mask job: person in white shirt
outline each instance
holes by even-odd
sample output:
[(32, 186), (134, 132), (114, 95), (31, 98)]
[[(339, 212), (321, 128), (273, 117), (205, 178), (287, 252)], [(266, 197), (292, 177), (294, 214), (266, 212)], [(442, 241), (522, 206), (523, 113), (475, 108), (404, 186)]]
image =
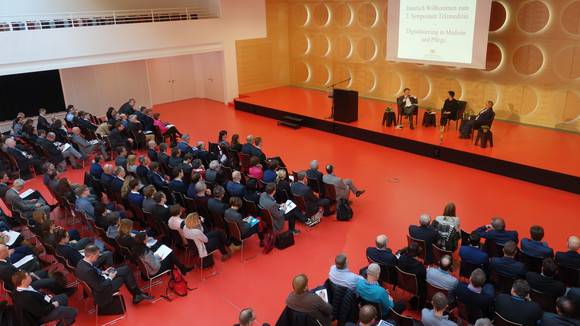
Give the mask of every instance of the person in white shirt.
[(349, 289), (356, 290), (358, 280), (365, 279), (361, 276), (356, 274), (349, 271), (348, 264), (348, 257), (343, 253), (341, 253), (336, 256), (335, 261), (335, 265), (331, 266), (329, 274), (329, 279), (333, 284), (349, 288)]

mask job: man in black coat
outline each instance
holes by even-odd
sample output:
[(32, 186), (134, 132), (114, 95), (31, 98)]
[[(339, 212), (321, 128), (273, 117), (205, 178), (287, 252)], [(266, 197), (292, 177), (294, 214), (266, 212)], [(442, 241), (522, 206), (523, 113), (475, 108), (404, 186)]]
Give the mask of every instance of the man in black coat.
[(461, 135), (458, 137), (467, 139), (471, 133), (471, 130), (475, 121), (476, 120), (490, 120), (492, 117), (494, 112), (493, 111), (493, 102), (491, 101), (486, 101), (485, 104), (485, 108), (481, 111), (480, 111), (475, 119), (475, 120), (470, 120), (465, 123), (461, 131)]
[(163, 186), (168, 186), (169, 182), (164, 174), (159, 171), (159, 163), (157, 162), (151, 162), (149, 166), (150, 172), (148, 176), (148, 180), (150, 184), (154, 185), (157, 190), (161, 190), (162, 185)]
[(128, 116), (135, 113), (134, 104), (135, 106), (135, 100), (131, 98), (119, 108), (119, 113), (123, 113), (127, 115)]
[(331, 211), (330, 208), (331, 203), (330, 199), (326, 198), (321, 199), (315, 195), (311, 188), (307, 186), (308, 180), (306, 175), (306, 171), (303, 170), (298, 172), (297, 176), (297, 180), (291, 185), (291, 191), (293, 195), (303, 196), (305, 203), (305, 216), (309, 218), (315, 215), (318, 211), (319, 207), (323, 207), (324, 211), (323, 215), (328, 216), (334, 214), (334, 211)]
[(469, 283), (459, 282), (455, 290), (456, 299), (464, 304), (469, 308), (482, 310), (483, 316), (489, 318), (493, 318), (494, 294), (494, 287), (490, 284), (486, 284), (486, 277), (485, 273), (482, 269), (478, 268), (471, 273)]
[(574, 302), (569, 298), (565, 296), (557, 298), (556, 305), (556, 309), (557, 313), (544, 312), (542, 319), (542, 325), (563, 325), (580, 326), (580, 320), (573, 318), (576, 309)]
[(513, 241), (509, 241), (504, 244), (503, 253), (504, 251), (504, 257), (493, 257), (490, 262), (490, 269), (495, 270), (500, 276), (516, 278), (523, 278), (526, 272), (525, 265), (519, 262), (514, 259), (515, 255), (517, 252), (517, 246)]
[(564, 295), (566, 290), (566, 286), (559, 280), (555, 279), (557, 268), (557, 264), (553, 258), (544, 258), (542, 267), (541, 274), (533, 272), (526, 272), (526, 279), (532, 289), (550, 295), (554, 297), (558, 297)]
[(97, 130), (98, 126), (92, 123), (88, 118), (89, 118), (89, 114), (86, 112), (82, 111), (78, 113), (79, 118), (76, 124), (80, 127), (84, 129), (95, 131)]
[(425, 241), (426, 253), (426, 264), (433, 264), (433, 253), (432, 244), (437, 242), (439, 238), (439, 234), (434, 228), (431, 224), (431, 217), (427, 214), (422, 214), (420, 217), (420, 226), (413, 225), (409, 226), (409, 235), (413, 238)]
[(568, 237), (567, 246), (568, 251), (564, 252), (557, 252), (555, 256), (558, 263), (562, 266), (567, 268), (576, 269), (580, 269), (580, 255), (578, 252), (580, 245), (580, 239), (575, 236)]
[(531, 301), (529, 296), (530, 288), (529, 284), (524, 280), (519, 279), (514, 282), (511, 291), (511, 295), (505, 294), (499, 294), (496, 299), (495, 308), (497, 313), (507, 320), (512, 322), (521, 324), (524, 326), (536, 326), (538, 321), (542, 318), (543, 311), (541, 309), (538, 303)]
[(16, 315), (19, 325), (42, 324), (57, 320), (61, 320), (56, 326), (70, 325), (74, 323), (75, 319), (78, 314), (78, 310), (72, 307), (68, 307), (68, 298), (65, 294), (61, 294), (51, 297), (41, 292), (36, 290), (31, 286), (32, 280), (31, 275), (24, 271), (18, 271), (12, 277), (12, 283), (17, 287), (13, 294), (13, 298)]
[(144, 300), (150, 300), (154, 298), (141, 291), (133, 276), (133, 273), (128, 266), (123, 266), (115, 269), (110, 267), (103, 271), (100, 270), (94, 266), (99, 256), (100, 249), (94, 245), (88, 245), (85, 249), (85, 258), (77, 263), (75, 275), (81, 280), (85, 281), (92, 291), (94, 301), (99, 307), (99, 312), (103, 314), (107, 314), (107, 310), (116, 307), (106, 307), (115, 301), (113, 301), (113, 294), (118, 291), (123, 284), (124, 284), (133, 296), (133, 303), (136, 304)]
[(316, 160), (312, 160), (309, 165), (310, 169), (309, 168), (306, 172), (308, 178), (314, 179), (318, 180), (319, 190), (319, 195), (324, 198), (325, 191), (323, 179), (323, 173), (319, 171), (319, 162)]
[(136, 139), (139, 143), (143, 143), (146, 141), (146, 137), (143, 131), (143, 126), (138, 119), (136, 115), (130, 115), (128, 119), (129, 119), (126, 129), (130, 134), (131, 136), (131, 132), (135, 135)]
[(112, 130), (108, 136), (110, 142), (112, 147), (115, 148), (122, 146), (126, 147), (127, 149), (131, 149), (132, 147), (133, 139), (128, 137), (123, 133), (124, 127), (123, 123), (119, 121), (115, 123), (115, 129)]
[(148, 142), (148, 146), (147, 155), (151, 162), (152, 161), (157, 161), (158, 159), (157, 152), (156, 147), (157, 149), (157, 144), (154, 140)]
[(406, 253), (402, 254), (399, 259), (398, 263), (398, 267), (403, 271), (408, 273), (415, 274), (417, 280), (419, 299), (420, 303), (424, 303), (426, 292), (426, 269), (424, 265), (417, 258), (420, 252), (421, 248), (416, 244), (418, 243), (412, 242), (408, 247)]
[(125, 170), (127, 167), (127, 159), (128, 153), (127, 149), (123, 146), (120, 146), (116, 148), (118, 155), (115, 160), (115, 166), (118, 167), (123, 167)]
[(166, 204), (167, 200), (165, 193), (161, 191), (157, 191), (153, 196), (153, 198), (157, 204), (153, 208), (151, 213), (157, 220), (167, 224), (169, 219), (172, 217), (170, 213), (169, 208)]
[(246, 138), (246, 143), (242, 145), (241, 152), (244, 154), (252, 156), (253, 148), (254, 150), (254, 144), (253, 146), (254, 139), (253, 135), (248, 135)]
[(42, 108), (40, 108), (39, 111), (39, 115), (36, 129), (38, 130), (42, 129), (45, 130), (49, 130), (51, 129), (50, 125), (45, 116), (46, 114), (46, 109)]
[(126, 175), (125, 169), (121, 166), (117, 166), (114, 171), (114, 177), (111, 181), (111, 190), (115, 193), (121, 193), (122, 187), (124, 183), (124, 179)]
[(410, 89), (405, 87), (403, 95), (397, 98), (397, 104), (401, 113), (404, 117), (409, 119), (410, 125), (410, 129), (414, 130), (413, 123), (413, 117), (414, 113), (418, 110), (418, 101), (416, 97), (410, 94)]
[(218, 185), (214, 187), (213, 193), (214, 197), (209, 199), (207, 204), (208, 208), (211, 213), (216, 214), (223, 217), (225, 213), (225, 212), (229, 207), (228, 205), (222, 202), (223, 196), (224, 198), (225, 191), (224, 187)]
[(380, 235), (376, 237), (375, 242), (376, 247), (368, 247), (366, 251), (366, 255), (375, 262), (389, 266), (397, 266), (397, 257), (393, 254), (391, 249), (387, 247), (388, 239), (386, 235)]
[(8, 138), (5, 143), (7, 146), (7, 153), (15, 159), (22, 174), (20, 178), (27, 179), (33, 176), (29, 173), (30, 167), (33, 167), (37, 175), (42, 174), (42, 167), (43, 161), (39, 160), (28, 153), (16, 147), (16, 141), (12, 138)]
[(83, 168), (76, 163), (76, 159), (84, 160), (89, 157), (81, 154), (69, 145), (67, 149), (63, 150), (66, 144), (57, 147), (54, 142), (55, 142), (56, 135), (52, 132), (49, 132), (46, 137), (46, 139), (41, 142), (41, 146), (46, 149), (50, 157), (51, 162), (53, 162), (58, 171), (61, 172), (66, 171), (66, 163), (65, 159), (68, 158), (70, 161), (73, 169), (80, 169)]

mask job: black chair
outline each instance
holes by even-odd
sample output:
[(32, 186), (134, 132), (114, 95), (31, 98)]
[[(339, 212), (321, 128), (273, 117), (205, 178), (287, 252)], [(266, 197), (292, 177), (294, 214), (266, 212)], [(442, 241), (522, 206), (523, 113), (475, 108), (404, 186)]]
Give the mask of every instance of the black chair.
[(494, 322), (496, 326), (522, 326), (522, 324), (513, 322), (506, 319), (497, 312), (495, 312), (495, 317)]
[(319, 195), (322, 187), (320, 184), (318, 179), (312, 178), (307, 177), (308, 182), (308, 186), (313, 190), (311, 191), (318, 193)]
[(407, 239), (408, 245), (409, 245), (414, 242), (421, 248), (421, 250), (418, 257), (419, 258), (423, 260), (424, 263), (426, 259), (426, 245), (424, 240), (416, 239), (407, 234)]
[(397, 284), (400, 289), (408, 293), (413, 297), (419, 298), (418, 287), (418, 283), (416, 275), (402, 271), (399, 267), (395, 267), (397, 275)]
[(275, 325), (281, 325), (304, 326), (323, 326), (319, 321), (314, 319), (303, 313), (295, 311), (286, 306), (277, 321)]
[(469, 279), (471, 274), (475, 269), (479, 268), (483, 269), (483, 265), (478, 265), (470, 263), (464, 260), (463, 259), (460, 263), (459, 276), (462, 277)]
[(491, 240), (486, 240), (485, 245), (486, 246), (488, 255), (490, 259), (496, 257), (500, 258), (504, 256), (503, 249), (503, 245), (497, 244), (495, 241)]
[(527, 271), (535, 272), (537, 273), (541, 273), (541, 271), (543, 263), (543, 257), (539, 257), (531, 256), (524, 252), (525, 251), (520, 251), (520, 262), (524, 263), (525, 266)]
[[(458, 101), (458, 105), (457, 116), (456, 114), (455, 120), (456, 130), (458, 130), (459, 121), (461, 120), (465, 112), (467, 106), (467, 102), (465, 101)], [(448, 123), (450, 123), (449, 121)]]
[(414, 326), (415, 322), (414, 318), (408, 316), (404, 316), (398, 313), (391, 308), (389, 308), (391, 315), (394, 319), (396, 321), (396, 325), (401, 326)]
[(556, 302), (556, 298), (548, 294), (538, 291), (534, 290), (536, 289), (531, 289), (530, 292), (530, 296), (531, 300), (539, 304), (543, 311), (546, 312), (554, 312), (554, 307)]
[(473, 140), (475, 132), (476, 131), (481, 132), (481, 127), (485, 125), (489, 126), (489, 128), (491, 128), (495, 117), (495, 112), (493, 112), (491, 118), (488, 120), (475, 120), (472, 126), (471, 135), (471, 140)]
[(379, 278), (383, 283), (383, 287), (385, 283), (386, 284), (390, 284), (392, 286), (392, 290), (394, 291), (397, 285), (397, 273), (395, 267), (396, 266), (390, 266), (377, 262), (373, 260), (368, 256), (367, 257), (368, 264), (375, 263), (381, 268)]
[(491, 279), (495, 286), (497, 291), (501, 293), (509, 294), (511, 291), (512, 286), (516, 279), (516, 278), (511, 277), (498, 274), (494, 269), (491, 269)]
[(457, 299), (458, 314), (460, 318), (467, 321), (471, 324), (475, 323), (477, 319), (483, 318), (483, 314), (481, 310), (481, 309), (474, 308), (466, 305), (462, 302), (458, 300)]
[(578, 269), (573, 269), (565, 267), (560, 265), (559, 267), (558, 274), (560, 280), (568, 287), (578, 287), (580, 284), (579, 285), (580, 275), (580, 270)]

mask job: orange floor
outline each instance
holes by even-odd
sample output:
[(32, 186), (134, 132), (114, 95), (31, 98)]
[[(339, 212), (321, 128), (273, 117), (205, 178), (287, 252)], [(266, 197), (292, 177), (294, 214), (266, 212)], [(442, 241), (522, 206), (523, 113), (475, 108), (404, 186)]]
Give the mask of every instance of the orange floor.
[[(351, 268), (354, 272), (366, 264), (365, 248), (373, 245), (375, 235), (383, 233), (389, 237), (389, 247), (395, 250), (404, 247), (408, 224), (417, 223), (420, 214), (427, 213), (434, 217), (441, 214), (445, 204), (452, 201), (456, 204), (462, 227), (469, 231), (488, 222), (492, 216), (499, 216), (506, 219), (508, 229), (519, 229), (521, 237), (526, 236), (530, 226), (537, 223), (545, 226), (546, 239), (555, 250), (565, 250), (566, 237), (580, 230), (579, 212), (580, 196), (399, 151), (306, 128), (296, 130), (277, 126), (276, 121), (242, 112), (211, 100), (193, 99), (154, 107), (155, 112), (162, 112), (161, 119), (175, 124), (181, 132), (191, 134), (193, 141), (216, 141), (220, 129), (227, 129), (230, 136), (236, 132), (243, 138), (250, 133), (264, 138), (263, 150), (268, 155), (282, 157), (291, 170), (307, 169), (309, 161), (316, 158), (322, 165), (331, 162), (335, 165), (337, 176), (351, 178), (356, 185), (367, 191), (362, 197), (354, 199), (354, 219), (349, 222), (339, 222), (327, 217), (316, 230), (305, 232), (303, 224), (297, 226), (304, 231), (296, 237), (296, 245), (282, 251), (276, 249), (268, 255), (262, 255), (241, 264), (239, 251), (228, 262), (222, 263), (217, 259), (216, 266), (223, 271), (214, 277), (202, 282), (197, 269), (186, 277), (190, 286), (198, 288), (185, 297), (169, 302), (163, 300), (153, 304), (146, 302), (136, 305), (128, 304), (128, 316), (117, 325), (154, 325), (164, 322), (179, 322), (190, 321), (190, 325), (233, 325), (241, 308), (253, 307), (258, 315), (257, 324), (268, 322), (274, 325), (285, 304), (285, 298), (291, 290), (291, 280), (297, 273), (306, 273), (310, 279), (310, 286), (314, 287), (324, 282), (335, 255), (342, 252), (348, 255)], [(77, 325), (94, 325), (94, 316), (85, 314), (82, 301), (70, 300), (81, 311)], [(64, 174), (75, 182), (82, 182), (82, 170), (76, 170)], [(258, 251), (257, 239), (249, 243), (245, 255), (250, 255)], [(49, 196), (40, 179), (29, 184)], [(153, 293), (156, 297), (165, 291), (165, 284), (155, 288)], [(103, 323), (108, 318), (99, 318)]]
[[(476, 154), (489, 156), (495, 158), (518, 163), (575, 176), (580, 176), (580, 151), (578, 150), (580, 142), (580, 135), (496, 121), (492, 126), (495, 146), (483, 149), (474, 145), (468, 140), (457, 138), (458, 134), (455, 130), (455, 122), (451, 122), (451, 127), (444, 134), (444, 140), (442, 146)], [(246, 102), (315, 118), (322, 119), (330, 115), (331, 107), (331, 100), (326, 93), (318, 91), (286, 86), (243, 94), (241, 99)], [(359, 99), (359, 116), (358, 121), (348, 124), (365, 130), (376, 131), (432, 144), (439, 144), (441, 133), (434, 127), (426, 128), (420, 127), (413, 130), (408, 129), (408, 122), (404, 122), (406, 128), (399, 130), (381, 125), (384, 110), (386, 106), (391, 106), (396, 113), (396, 106), (375, 100)], [(469, 110), (476, 114), (484, 107), (474, 107), (470, 104)], [(419, 112), (419, 124), (421, 124), (424, 111), (422, 108)], [(437, 123), (439, 123), (440, 114), (437, 114)]]

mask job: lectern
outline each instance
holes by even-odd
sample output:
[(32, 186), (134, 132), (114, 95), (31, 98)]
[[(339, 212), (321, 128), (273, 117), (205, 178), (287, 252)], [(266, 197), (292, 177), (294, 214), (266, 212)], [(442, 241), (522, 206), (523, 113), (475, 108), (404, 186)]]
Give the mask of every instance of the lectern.
[(348, 123), (358, 120), (358, 92), (352, 90), (334, 89), (333, 105), (334, 109), (334, 117), (335, 121), (338, 121)]

